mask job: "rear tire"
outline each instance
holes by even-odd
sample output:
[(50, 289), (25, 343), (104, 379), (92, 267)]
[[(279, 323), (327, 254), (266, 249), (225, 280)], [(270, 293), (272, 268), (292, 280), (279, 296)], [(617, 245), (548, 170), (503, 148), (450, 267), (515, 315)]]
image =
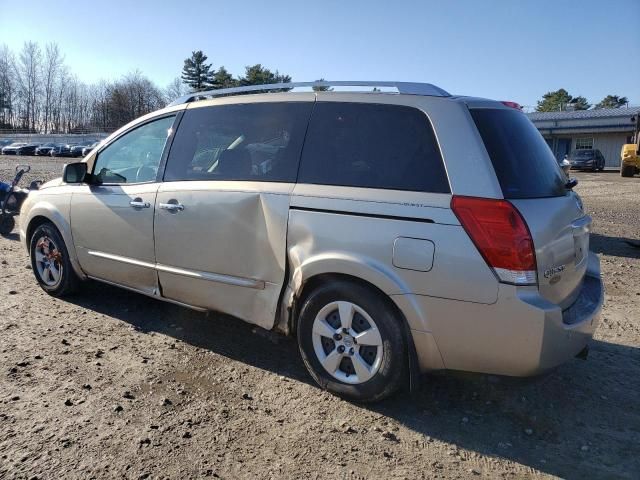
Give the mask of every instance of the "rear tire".
[(79, 285), (79, 280), (71, 264), (67, 248), (61, 235), (52, 223), (46, 222), (37, 227), (30, 240), (30, 253), (32, 269), (41, 288), (51, 296), (60, 297), (74, 293)]
[(297, 333), (300, 352), (306, 368), (319, 386), (336, 395), (359, 402), (373, 402), (381, 400), (393, 394), (405, 381), (408, 370), (406, 339), (398, 315), (383, 295), (357, 283), (339, 280), (321, 286), (310, 293), (304, 301), (299, 315)]

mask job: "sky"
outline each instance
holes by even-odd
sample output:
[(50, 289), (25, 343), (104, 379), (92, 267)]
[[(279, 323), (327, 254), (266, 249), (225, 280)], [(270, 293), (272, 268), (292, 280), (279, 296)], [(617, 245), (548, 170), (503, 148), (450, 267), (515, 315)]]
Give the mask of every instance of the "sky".
[(234, 75), (242, 75), (245, 66), (258, 63), (291, 76), (294, 81), (331, 80), (395, 80), (433, 83), (452, 93), (515, 101), (533, 107), (543, 94), (562, 87), (595, 103), (609, 93), (627, 97), (632, 105), (640, 105), (640, 31), (636, 26), (640, 15), (640, 0), (512, 0), (390, 1), (328, 0), (310, 2), (269, 0), (217, 1), (136, 1), (0, 0), (0, 46), (5, 43), (16, 54), (26, 40), (40, 43), (57, 42), (71, 71), (84, 81), (111, 80), (137, 69), (163, 87), (180, 74), (184, 60), (194, 50), (203, 50), (215, 68), (222, 65)]

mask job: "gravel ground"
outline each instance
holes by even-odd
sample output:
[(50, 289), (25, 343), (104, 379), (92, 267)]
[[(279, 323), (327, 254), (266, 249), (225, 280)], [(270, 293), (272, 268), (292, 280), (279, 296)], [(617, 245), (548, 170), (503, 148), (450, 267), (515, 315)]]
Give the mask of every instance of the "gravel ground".
[[(615, 173), (577, 174), (585, 208), (595, 219), (591, 248), (601, 256), (607, 291), (604, 313), (588, 361), (574, 360), (543, 377), (525, 380), (470, 374), (437, 374), (426, 376), (418, 392), (405, 392), (377, 405), (361, 406), (338, 399), (318, 389), (305, 372), (293, 339), (276, 336), (226, 316), (201, 314), (109, 286), (89, 282), (80, 295), (64, 300), (51, 299), (38, 288), (15, 232), (0, 242), (0, 478), (337, 478), (350, 479), (373, 478), (640, 478), (640, 250), (626, 242), (640, 239), (640, 178), (624, 179)], [(65, 160), (31, 158), (34, 170), (26, 180), (57, 177)], [(11, 177), (16, 157), (0, 157), (0, 180)]]

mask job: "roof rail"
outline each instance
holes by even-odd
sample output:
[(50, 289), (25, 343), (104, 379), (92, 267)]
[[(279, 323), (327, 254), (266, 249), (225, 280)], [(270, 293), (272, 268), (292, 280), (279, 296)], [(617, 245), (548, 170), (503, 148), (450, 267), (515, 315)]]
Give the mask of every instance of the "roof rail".
[(390, 81), (318, 81), (312, 82), (274, 83), (275, 84), (253, 85), (211, 90), (196, 92), (180, 97), (173, 101), (169, 106), (172, 106), (204, 99), (243, 93), (248, 92), (267, 92), (275, 90), (289, 89), (304, 87), (387, 87), (396, 88), (399, 94), (405, 94), (431, 96), (441, 96), (439, 97), (451, 96), (448, 92), (434, 85), (427, 83), (401, 82)]

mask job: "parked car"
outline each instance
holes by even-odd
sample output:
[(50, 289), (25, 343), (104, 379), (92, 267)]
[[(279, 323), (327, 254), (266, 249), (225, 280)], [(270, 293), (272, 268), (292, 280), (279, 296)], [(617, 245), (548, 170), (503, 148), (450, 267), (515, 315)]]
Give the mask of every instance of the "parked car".
[[(92, 278), (195, 309), (222, 311), (264, 328), (294, 334), (308, 372), (321, 387), (352, 400), (373, 401), (386, 397), (419, 372), (448, 369), (518, 376), (540, 374), (585, 352), (599, 320), (604, 295), (598, 257), (589, 251), (590, 219), (582, 204), (538, 130), (514, 104), (452, 95), (430, 84), (356, 82), (367, 93), (330, 91), (269, 93), (243, 96), (241, 105), (233, 94), (274, 89), (273, 84), (191, 94), (116, 131), (82, 162), (67, 164), (60, 179), (47, 183), (27, 198), (21, 212), (20, 240), (28, 250), (35, 279), (50, 296), (71, 294), (82, 279)], [(399, 93), (369, 93), (374, 86), (396, 87)], [(336, 85), (324, 83), (285, 84), (289, 87)]]
[(35, 151), (38, 146), (37, 144), (21, 143), (14, 143), (2, 148), (2, 155), (35, 155)]
[(51, 149), (50, 154), (50, 156), (55, 157), (70, 157), (71, 155), (71, 149), (70, 145), (66, 144), (57, 144)]
[(57, 145), (54, 143), (47, 143), (40, 145), (36, 150), (35, 154), (39, 156), (43, 155), (47, 155), (47, 156), (51, 154), (51, 150)]
[(82, 149), (82, 156), (84, 157), (89, 154), (92, 150), (98, 146), (100, 142), (96, 141), (90, 145), (86, 146)]
[(604, 170), (605, 164), (605, 159), (601, 152), (597, 149), (582, 149), (578, 150), (573, 150), (569, 156), (569, 161), (572, 169), (589, 169), (593, 171), (599, 170), (600, 171)]
[(0, 149), (1, 149), (6, 146), (10, 145), (15, 142), (14, 141), (9, 139), (0, 139)]

